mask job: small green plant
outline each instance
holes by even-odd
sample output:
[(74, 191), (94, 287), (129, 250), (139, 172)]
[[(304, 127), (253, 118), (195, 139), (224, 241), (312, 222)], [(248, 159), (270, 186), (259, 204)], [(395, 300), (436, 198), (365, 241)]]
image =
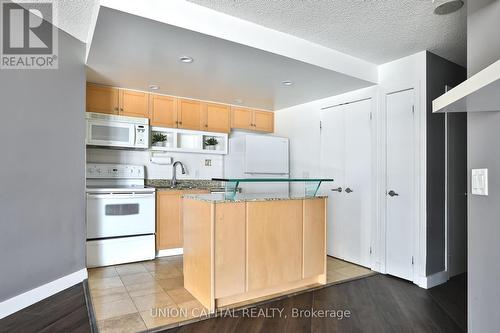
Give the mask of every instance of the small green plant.
[(204, 143), (205, 143), (206, 146), (214, 146), (218, 144), (218, 140), (216, 138), (212, 137), (211, 137), (207, 139), (206, 139)]
[(163, 142), (167, 141), (167, 137), (166, 135), (162, 133), (156, 132), (157, 133), (153, 133), (152, 138), (152, 143), (154, 144), (159, 142)]

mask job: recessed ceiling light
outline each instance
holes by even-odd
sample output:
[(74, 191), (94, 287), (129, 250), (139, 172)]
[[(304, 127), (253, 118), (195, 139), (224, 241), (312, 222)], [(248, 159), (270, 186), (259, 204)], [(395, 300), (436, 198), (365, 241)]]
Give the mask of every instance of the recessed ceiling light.
[(191, 57), (187, 56), (183, 56), (179, 58), (180, 61), (184, 63), (191, 63), (195, 60)]
[(149, 85), (149, 89), (152, 90), (158, 90), (161, 88), (157, 85)]
[(235, 99), (232, 101), (236, 104), (242, 104), (243, 101), (240, 99)]
[(450, 14), (459, 10), (463, 7), (464, 3), (462, 0), (449, 0), (439, 5), (435, 8), (434, 13), (437, 15), (445, 15)]
[(284, 80), (286, 81), (282, 81), (282, 84), (286, 86), (290, 86), (293, 85), (293, 82), (288, 80)]

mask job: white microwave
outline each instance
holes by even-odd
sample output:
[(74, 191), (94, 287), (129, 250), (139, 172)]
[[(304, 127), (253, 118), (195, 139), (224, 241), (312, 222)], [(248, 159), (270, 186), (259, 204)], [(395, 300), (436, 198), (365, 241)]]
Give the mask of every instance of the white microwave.
[(128, 148), (147, 149), (149, 146), (149, 119), (145, 118), (139, 118), (86, 112), (86, 144), (93, 146), (121, 147)]

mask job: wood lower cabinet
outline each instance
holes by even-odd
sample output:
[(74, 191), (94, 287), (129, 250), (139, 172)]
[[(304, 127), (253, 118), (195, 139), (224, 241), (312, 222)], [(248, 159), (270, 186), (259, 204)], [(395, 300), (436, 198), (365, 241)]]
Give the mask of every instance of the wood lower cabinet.
[(274, 113), (267, 111), (256, 110), (245, 108), (237, 107), (233, 107), (231, 113), (231, 128), (236, 129), (242, 129), (255, 131), (272, 133), (274, 130)]
[(229, 105), (220, 104), (212, 103), (204, 103), (202, 115), (203, 123), (202, 129), (206, 131), (217, 132), (229, 133), (231, 128), (230, 124), (231, 114), (231, 109)]
[(92, 112), (110, 114), (119, 114), (119, 89), (111, 87), (91, 84), (87, 84), (86, 101), (86, 112)]
[(156, 247), (157, 251), (161, 250), (177, 248), (183, 247), (182, 203), (182, 196), (186, 194), (209, 193), (209, 191), (203, 190), (185, 190), (180, 191), (172, 190), (163, 191), (159, 190), (156, 195)]
[(149, 118), (149, 93), (138, 91), (134, 91), (130, 90), (120, 89), (120, 110), (119, 115), (125, 116), (145, 118)]
[(150, 94), (150, 104), (149, 111), (150, 125), (155, 126), (173, 128), (177, 128), (177, 98), (174, 97), (155, 94)]
[(194, 100), (178, 99), (177, 113), (178, 121), (177, 128), (196, 130), (201, 130), (202, 128), (201, 124), (202, 116), (202, 102)]

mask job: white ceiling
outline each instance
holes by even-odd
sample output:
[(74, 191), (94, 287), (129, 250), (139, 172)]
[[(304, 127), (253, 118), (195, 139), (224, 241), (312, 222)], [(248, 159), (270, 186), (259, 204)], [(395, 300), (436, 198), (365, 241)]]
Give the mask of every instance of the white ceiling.
[[(56, 26), (80, 40), (87, 43), (90, 29), (92, 24), (93, 18), (97, 13), (99, 2), (99, 0), (54, 0), (53, 2), (57, 7), (57, 16), (58, 18)], [(45, 2), (48, 0), (31, 0), (29, 2)], [(18, 2), (21, 6), (23, 5), (22, 1), (18, 1), (14, 0), (14, 2)]]
[[(291, 106), (369, 86), (372, 83), (317, 66), (272, 53), (222, 39), (104, 7), (101, 7), (95, 28), (87, 64), (87, 81), (141, 90), (147, 90), (150, 84), (160, 85), (160, 93), (234, 104), (234, 99), (241, 99), (245, 106), (274, 110)], [(196, 60), (191, 64), (180, 63), (179, 57), (185, 55), (192, 56)], [(295, 84), (287, 87), (282, 84), (282, 80), (291, 80)]]
[(280, 31), (305, 39), (377, 64), (382, 64), (424, 50), (428, 50), (464, 66), (466, 65), (466, 11), (465, 6), (458, 12), (444, 16), (433, 15), (434, 7), (445, 0), (362, 0), (236, 0), (187, 0), (206, 7)]

